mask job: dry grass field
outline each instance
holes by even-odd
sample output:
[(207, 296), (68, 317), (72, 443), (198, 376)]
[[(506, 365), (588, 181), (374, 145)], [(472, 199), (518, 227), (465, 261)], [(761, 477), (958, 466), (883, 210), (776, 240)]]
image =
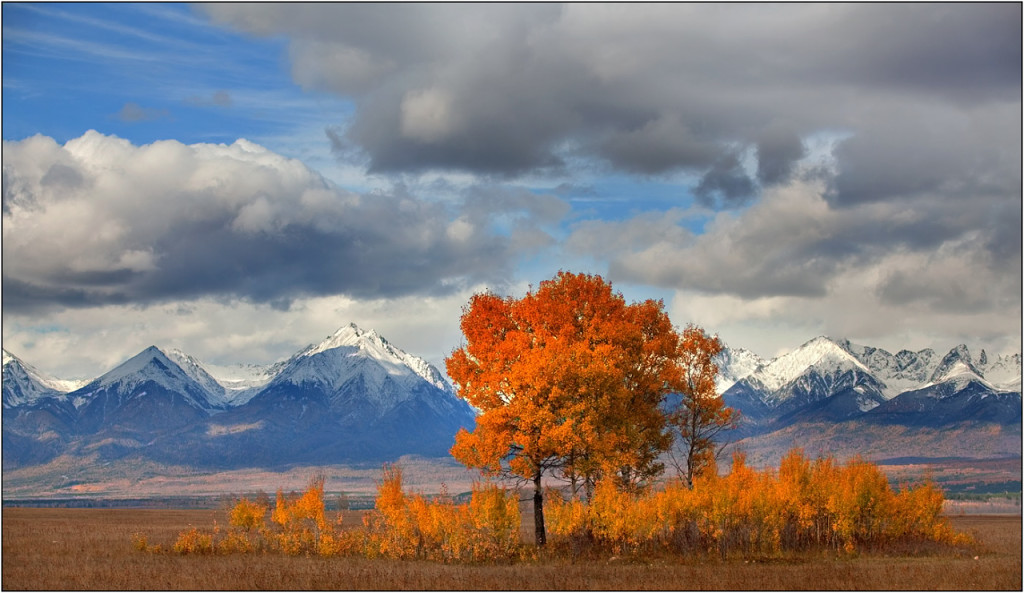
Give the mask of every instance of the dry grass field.
[[(146, 553), (133, 549), (132, 534), (145, 533), (150, 543), (170, 544), (187, 526), (211, 527), (215, 521), (227, 523), (224, 510), (31, 509), (4, 508), (2, 518), (2, 588), (6, 590), (231, 590), (432, 589), (515, 590), (616, 589), (844, 590), (929, 589), (956, 590), (1022, 590), (1021, 516), (953, 516), (954, 527), (973, 534), (979, 543), (972, 556), (942, 551), (898, 557), (866, 555), (838, 558), (823, 555), (765, 562), (659, 559), (646, 563), (602, 560), (574, 563), (549, 558), (521, 565), (453, 566), (427, 562), (305, 557), (274, 555), (180, 556), (170, 553)], [(360, 511), (349, 511), (344, 520), (350, 524), (358, 523)]]

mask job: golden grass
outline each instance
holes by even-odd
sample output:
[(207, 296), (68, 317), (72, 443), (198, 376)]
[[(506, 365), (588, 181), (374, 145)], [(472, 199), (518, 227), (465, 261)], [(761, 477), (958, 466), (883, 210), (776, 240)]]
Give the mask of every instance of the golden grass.
[[(684, 558), (662, 559), (647, 563), (606, 560), (572, 564), (561, 559), (514, 565), (462, 566), (426, 562), (270, 555), (187, 556), (138, 552), (132, 546), (132, 535), (145, 532), (150, 544), (169, 546), (188, 525), (207, 528), (215, 522), (227, 525), (225, 510), (113, 510), (4, 508), (3, 513), (2, 589), (11, 590), (248, 590), (427, 589), (522, 590), (611, 589), (622, 590), (721, 589), (744, 590), (872, 590), (885, 589), (1022, 590), (1021, 549), (1021, 517), (968, 516), (952, 518), (954, 528), (973, 534), (978, 542), (977, 559), (940, 550), (908, 557), (884, 557), (865, 554), (847, 558), (811, 555), (768, 563), (736, 561), (712, 562)], [(358, 526), (361, 511), (346, 512), (345, 524)], [(523, 524), (532, 524), (526, 515)]]

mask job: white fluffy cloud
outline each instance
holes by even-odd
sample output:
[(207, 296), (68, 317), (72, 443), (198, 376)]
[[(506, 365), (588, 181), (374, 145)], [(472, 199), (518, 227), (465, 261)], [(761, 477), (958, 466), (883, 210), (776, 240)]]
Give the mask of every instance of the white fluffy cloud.
[[(286, 158), (241, 139), (231, 145), (186, 145), (170, 140), (137, 147), (122, 139), (91, 131), (62, 145), (42, 136), (4, 143), (3, 288), (5, 314), (51, 307), (157, 303), (210, 296), (286, 306), (295, 298), (339, 294), (368, 298), (448, 294), (480, 281), (499, 283), (508, 276), (519, 255), (533, 248), (518, 235), (547, 239), (541, 226), (555, 222), (566, 210), (560, 199), (524, 192), (483, 199), (492, 189), (472, 187), (460, 202), (447, 205), (418, 198), (406, 192), (359, 194), (338, 188), (297, 160)], [(514, 219), (514, 229), (501, 228)]]

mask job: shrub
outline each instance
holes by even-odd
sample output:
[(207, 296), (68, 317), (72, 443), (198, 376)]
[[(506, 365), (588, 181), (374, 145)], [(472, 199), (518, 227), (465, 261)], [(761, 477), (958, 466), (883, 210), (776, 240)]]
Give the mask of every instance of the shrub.
[[(568, 550), (574, 557), (589, 552), (632, 555), (654, 553), (759, 556), (778, 556), (788, 552), (819, 549), (845, 553), (916, 543), (935, 543), (958, 546), (972, 543), (968, 536), (955, 532), (941, 514), (944, 494), (930, 482), (894, 491), (879, 468), (858, 458), (841, 465), (828, 457), (810, 461), (797, 449), (783, 459), (778, 469), (756, 470), (746, 465), (744, 455), (735, 455), (730, 472), (722, 477), (710, 470), (694, 477), (692, 489), (679, 480), (671, 480), (661, 489), (641, 493), (619, 489), (611, 479), (597, 482), (588, 502), (575, 498), (565, 501), (557, 490), (548, 490), (547, 523), (554, 550)], [(180, 554), (249, 553), (264, 551), (326, 556), (359, 555), (371, 558), (424, 559), (449, 563), (511, 561), (525, 557), (530, 551), (520, 543), (520, 516), (517, 493), (489, 483), (474, 483), (468, 504), (456, 504), (446, 491), (432, 499), (403, 491), (401, 468), (387, 464), (377, 490), (376, 509), (364, 516), (363, 527), (340, 531), (340, 518), (332, 525), (324, 513), (324, 477), (315, 475), (302, 495), (286, 497), (279, 489), (270, 526), (264, 522), (268, 506), (241, 498), (229, 512), (229, 528), (208, 533), (192, 528), (181, 533), (172, 549)], [(135, 549), (154, 551), (142, 534), (134, 534)]]
[(251, 502), (246, 498), (241, 498), (230, 511), (229, 516), (229, 525), (250, 531), (262, 529), (265, 525), (265, 517), (268, 507), (255, 502)]
[(385, 466), (383, 481), (379, 484), (375, 511), (365, 518), (366, 534), (364, 540), (364, 552), (368, 557), (409, 558), (430, 559), (445, 562), (475, 562), (513, 559), (519, 554), (521, 546), (519, 539), (520, 519), (516, 495), (491, 484), (474, 484), (469, 504), (455, 505), (445, 491), (430, 502), (419, 494), (408, 495), (402, 489), (402, 474), (399, 467)]
[(214, 549), (213, 542), (213, 536), (207, 533), (203, 533), (194, 527), (180, 533), (178, 538), (173, 547), (174, 552), (181, 554), (212, 554)]
[(821, 548), (850, 553), (863, 548), (881, 548), (899, 542), (916, 541), (958, 545), (970, 544), (970, 537), (954, 532), (946, 519), (941, 516), (943, 492), (930, 483), (894, 492), (883, 473), (874, 465), (857, 458), (840, 467), (829, 457), (810, 462), (796, 449), (783, 459), (777, 474), (773, 470), (757, 471), (746, 465), (743, 455), (734, 456), (732, 468), (724, 477), (709, 472), (695, 478), (692, 490), (678, 481), (670, 481), (663, 490), (639, 496), (618, 490), (610, 481), (598, 484), (588, 504), (578, 500), (563, 501), (560, 496), (550, 496), (547, 517), (554, 542), (577, 553), (589, 545), (614, 554), (659, 550), (681, 553), (701, 552), (727, 556), (731, 554), (777, 556), (786, 551)]

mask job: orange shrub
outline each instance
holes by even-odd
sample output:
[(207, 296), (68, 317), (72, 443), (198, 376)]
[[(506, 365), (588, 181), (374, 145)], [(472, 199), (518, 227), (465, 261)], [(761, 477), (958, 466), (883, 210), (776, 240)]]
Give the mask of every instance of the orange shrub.
[(445, 491), (431, 502), (419, 494), (409, 495), (402, 490), (402, 474), (400, 468), (385, 465), (383, 480), (379, 485), (375, 512), (365, 517), (364, 553), (369, 557), (410, 558), (431, 559), (444, 562), (458, 562), (512, 559), (520, 552), (519, 533), (520, 521), (517, 498), (514, 494), (490, 484), (474, 484), (469, 504), (456, 505)]
[(241, 498), (230, 511), (229, 516), (229, 524), (235, 527), (239, 527), (249, 531), (262, 529), (265, 525), (265, 516), (267, 511), (267, 507), (250, 501), (246, 498)]
[[(692, 489), (679, 480), (669, 481), (662, 489), (641, 494), (618, 488), (612, 478), (597, 483), (589, 500), (563, 500), (558, 490), (547, 491), (546, 523), (555, 550), (568, 548), (574, 556), (587, 549), (601, 553), (638, 554), (658, 551), (679, 554), (778, 556), (788, 551), (823, 549), (847, 553), (905, 542), (934, 542), (961, 546), (971, 542), (968, 536), (955, 532), (942, 514), (943, 492), (929, 482), (894, 492), (883, 473), (875, 465), (856, 458), (840, 466), (832, 458), (806, 459), (800, 450), (792, 450), (776, 470), (757, 470), (746, 465), (744, 455), (735, 455), (729, 474), (721, 476), (710, 470), (694, 477)], [(509, 561), (522, 558), (528, 553), (519, 540), (520, 518), (517, 493), (488, 483), (474, 483), (469, 503), (458, 504), (444, 491), (432, 500), (403, 491), (401, 468), (386, 465), (378, 488), (375, 511), (364, 516), (363, 528), (341, 531), (327, 521), (324, 510), (322, 477), (312, 478), (305, 493), (289, 499), (279, 490), (270, 527), (263, 522), (267, 508), (242, 498), (231, 510), (226, 534), (218, 526), (209, 534), (193, 528), (181, 533), (172, 550), (184, 554), (241, 553), (276, 550), (289, 554), (346, 555), (459, 562)], [(140, 550), (154, 549), (138, 533), (132, 543)]]
[(704, 552), (726, 555), (778, 555), (786, 551), (817, 547), (850, 553), (860, 548), (884, 546), (902, 540), (930, 541), (956, 545), (969, 543), (969, 537), (955, 533), (941, 513), (943, 493), (929, 483), (895, 493), (882, 472), (874, 465), (856, 458), (839, 467), (830, 457), (809, 462), (799, 450), (792, 451), (783, 459), (777, 474), (774, 470), (757, 471), (746, 465), (743, 454), (734, 455), (731, 471), (724, 477), (708, 472), (695, 478), (692, 490), (679, 481), (671, 481), (660, 491), (638, 496), (617, 490), (609, 480), (598, 485), (588, 503), (577, 500), (563, 501), (560, 496), (550, 496), (547, 515), (554, 542), (577, 550), (584, 541), (616, 554), (661, 549), (678, 553)]
[(326, 521), (324, 501), (324, 476), (318, 475), (311, 478), (307, 488), (297, 499), (287, 500), (282, 491), (278, 490), (275, 507), (271, 518), (280, 528), (280, 532), (276, 535), (278, 544), (281, 550), (289, 554), (319, 554), (325, 552), (335, 553), (337, 545), (332, 526)]
[(201, 532), (193, 527), (188, 530), (181, 532), (173, 547), (174, 552), (181, 554), (212, 554), (214, 549), (213, 542), (213, 535)]

